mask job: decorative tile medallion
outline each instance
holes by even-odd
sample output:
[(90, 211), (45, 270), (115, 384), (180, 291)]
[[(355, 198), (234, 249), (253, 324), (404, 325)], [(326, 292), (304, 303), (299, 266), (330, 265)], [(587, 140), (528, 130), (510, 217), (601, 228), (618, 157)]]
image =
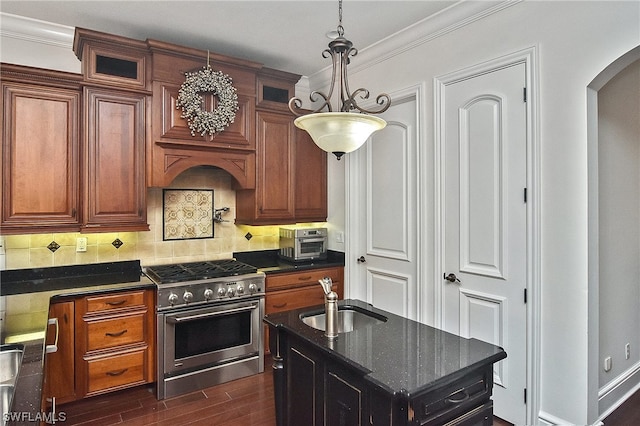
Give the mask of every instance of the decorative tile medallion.
[(117, 249), (119, 249), (124, 243), (118, 238), (116, 238), (112, 243), (113, 246)]
[(53, 241), (46, 247), (52, 252), (55, 253), (60, 247), (60, 246), (57, 242)]
[(213, 190), (185, 190), (163, 189), (163, 240), (173, 240), (207, 238), (212, 238), (214, 235), (214, 217)]

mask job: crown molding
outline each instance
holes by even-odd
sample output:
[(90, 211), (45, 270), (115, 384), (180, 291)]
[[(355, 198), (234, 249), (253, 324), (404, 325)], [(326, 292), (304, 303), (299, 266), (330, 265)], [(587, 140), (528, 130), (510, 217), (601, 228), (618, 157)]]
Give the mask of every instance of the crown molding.
[(38, 43), (51, 45), (64, 48), (72, 49), (75, 28), (67, 26), (0, 12), (0, 18), (1, 22), (0, 29), (0, 36)]
[[(465, 26), (499, 12), (523, 1), (519, 0), (475, 1), (460, 0), (439, 12), (424, 19), (358, 51), (357, 64), (350, 65), (349, 70), (351, 74), (355, 73), (387, 60), (454, 31)], [(309, 76), (310, 87), (316, 88), (325, 86), (330, 82), (332, 67), (328, 66)]]

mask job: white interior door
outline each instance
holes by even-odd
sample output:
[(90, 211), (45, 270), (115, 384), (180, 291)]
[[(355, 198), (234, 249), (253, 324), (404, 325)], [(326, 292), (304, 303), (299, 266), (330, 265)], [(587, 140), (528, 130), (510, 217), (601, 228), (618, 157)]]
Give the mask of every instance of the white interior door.
[(466, 337), (473, 337), (504, 347), (508, 357), (494, 366), (494, 414), (515, 424), (524, 424), (526, 420), (525, 388), (526, 384), (526, 309), (525, 294), (527, 275), (527, 212), (525, 203), (527, 130), (524, 90), (526, 84), (525, 65), (521, 63), (449, 84), (444, 89), (443, 124), (444, 136), (442, 177), (443, 223), (444, 231), (442, 296), (442, 323), (445, 330)]
[(373, 134), (365, 145), (350, 155), (350, 169), (352, 173), (350, 189), (352, 219), (355, 242), (348, 262), (352, 271), (349, 286), (349, 297), (365, 300), (377, 307), (414, 320), (417, 314), (416, 246), (417, 242), (416, 182), (417, 178), (416, 131), (417, 102), (415, 94), (404, 98), (393, 98), (392, 107), (380, 116), (388, 122), (384, 129)]

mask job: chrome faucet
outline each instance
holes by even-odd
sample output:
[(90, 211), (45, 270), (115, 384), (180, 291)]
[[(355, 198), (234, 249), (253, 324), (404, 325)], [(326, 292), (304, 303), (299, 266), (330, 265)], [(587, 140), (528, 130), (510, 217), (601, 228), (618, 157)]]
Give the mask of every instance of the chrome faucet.
[(318, 281), (322, 287), (325, 294), (325, 336), (330, 339), (335, 339), (338, 335), (337, 328), (338, 309), (337, 305), (338, 295), (332, 289), (332, 281), (330, 277), (325, 277)]

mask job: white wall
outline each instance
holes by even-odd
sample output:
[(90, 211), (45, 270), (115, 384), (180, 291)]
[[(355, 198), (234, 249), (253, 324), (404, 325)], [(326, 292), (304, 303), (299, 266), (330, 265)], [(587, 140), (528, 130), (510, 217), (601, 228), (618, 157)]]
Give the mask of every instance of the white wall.
[[(623, 70), (598, 91), (598, 116), (599, 236), (599, 384), (600, 389), (619, 384), (625, 376), (632, 373), (640, 361), (640, 333), (637, 327), (640, 322), (640, 59)], [(603, 366), (605, 357), (612, 357), (612, 369), (607, 373)], [(630, 346), (630, 358), (626, 360), (625, 347), (628, 342)]]
[[(538, 142), (540, 149), (540, 176), (539, 201), (541, 208), (540, 234), (541, 238), (540, 281), (532, 284), (541, 289), (541, 346), (539, 402), (539, 421), (582, 425), (594, 420), (587, 417), (589, 404), (597, 403), (587, 391), (587, 376), (598, 372), (588, 372), (588, 335), (587, 167), (586, 87), (595, 76), (614, 60), (640, 43), (640, 2), (578, 1), (524, 1), (450, 32), (437, 34), (420, 43), (416, 41), (409, 49), (398, 49), (394, 55), (380, 57), (378, 46), (361, 51), (351, 72), (351, 87), (367, 87), (373, 93), (397, 90), (423, 82), (427, 83), (424, 123), (426, 138), (421, 142), (429, 151), (429, 159), (423, 167), (432, 168), (434, 138), (432, 81), (435, 77), (532, 46), (537, 46), (539, 73), (537, 92), (539, 96)], [(311, 78), (312, 88), (320, 87), (323, 77)], [(433, 225), (423, 237), (433, 242)], [(434, 284), (426, 281), (427, 293), (433, 295)], [(618, 326), (637, 330), (637, 324), (628, 323)], [(425, 269), (433, 268), (431, 260), (425, 258)], [(432, 225), (431, 212), (421, 212)]]

